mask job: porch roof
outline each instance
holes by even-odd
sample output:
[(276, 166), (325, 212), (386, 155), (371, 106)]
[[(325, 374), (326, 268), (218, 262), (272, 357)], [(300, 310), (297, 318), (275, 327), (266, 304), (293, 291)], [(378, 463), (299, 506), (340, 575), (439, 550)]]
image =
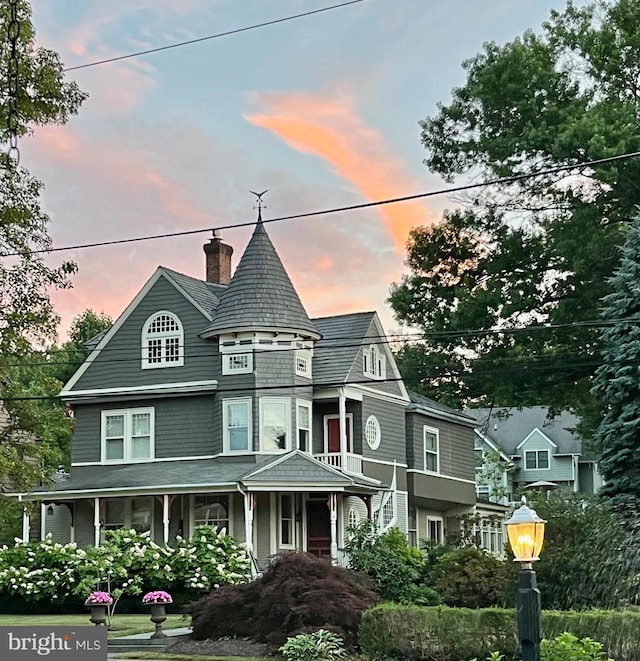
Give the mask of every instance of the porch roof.
[(70, 500), (81, 497), (87, 497), (166, 493), (170, 494), (191, 493), (195, 491), (223, 491), (240, 487), (276, 490), (280, 487), (316, 490), (367, 490), (373, 492), (380, 488), (377, 481), (348, 476), (300, 451), (294, 451), (279, 456), (255, 455), (246, 457), (242, 460), (222, 456), (211, 458), (149, 462), (145, 463), (105, 465), (75, 467), (70, 478), (53, 484), (48, 487), (38, 487), (28, 494), (22, 494), (24, 498), (31, 500)]

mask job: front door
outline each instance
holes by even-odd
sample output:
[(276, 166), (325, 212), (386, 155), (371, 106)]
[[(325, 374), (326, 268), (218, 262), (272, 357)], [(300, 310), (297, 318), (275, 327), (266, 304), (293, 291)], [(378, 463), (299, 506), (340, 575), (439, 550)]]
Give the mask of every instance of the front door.
[(326, 498), (319, 500), (308, 500), (306, 505), (307, 525), (307, 551), (312, 554), (320, 558), (326, 558), (330, 557), (330, 547), (331, 535), (329, 509)]
[[(340, 444), (340, 422), (339, 418), (327, 418), (327, 449), (328, 453), (340, 453), (341, 449)], [(351, 444), (349, 420), (346, 420), (347, 453), (351, 451)]]

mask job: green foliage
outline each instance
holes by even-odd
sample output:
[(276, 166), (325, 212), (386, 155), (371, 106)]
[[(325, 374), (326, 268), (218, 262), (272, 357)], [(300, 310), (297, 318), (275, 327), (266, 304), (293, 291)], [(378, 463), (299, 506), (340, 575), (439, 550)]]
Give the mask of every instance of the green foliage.
[[(606, 503), (597, 498), (563, 491), (551, 492), (548, 498), (540, 496), (533, 498), (531, 505), (543, 519), (547, 520), (544, 545), (540, 558), (535, 567), (544, 609), (578, 609), (598, 607), (617, 607), (633, 600), (635, 591), (629, 581), (638, 573), (639, 566), (635, 543), (627, 541), (627, 534), (622, 518)], [(512, 599), (515, 594), (516, 586), (517, 563), (510, 563), (512, 578), (508, 594)]]
[(601, 399), (606, 413), (597, 430), (595, 440), (602, 454), (599, 467), (604, 479), (601, 495), (612, 499), (617, 503), (640, 498), (640, 447), (637, 440), (640, 435), (640, 382), (638, 378), (638, 365), (640, 361), (640, 328), (637, 322), (640, 310), (640, 217), (636, 217), (629, 229), (621, 253), (621, 262), (610, 281), (613, 291), (605, 297), (602, 315), (605, 320), (622, 320), (602, 330), (603, 364), (597, 369), (593, 392)]
[[(360, 642), (363, 653), (372, 658), (429, 659), (436, 661), (457, 661), (461, 659), (486, 659), (493, 652), (503, 655), (508, 659), (519, 659), (519, 645), (516, 614), (514, 609), (470, 609), (445, 607), (425, 608), (392, 604), (383, 604), (363, 613), (360, 628)], [(599, 641), (607, 654), (615, 659), (640, 660), (640, 612), (634, 611), (542, 611), (543, 630), (547, 638), (562, 637), (567, 632), (579, 639), (591, 639)], [(576, 646), (595, 653), (596, 648), (588, 643)], [(595, 655), (586, 659), (604, 659)]]
[(58, 349), (51, 352), (51, 372), (61, 383), (66, 384), (71, 377), (91, 352), (86, 346), (86, 342), (111, 327), (113, 321), (110, 316), (102, 312), (97, 313), (90, 309), (86, 310), (74, 318), (69, 330), (69, 339)]
[(540, 655), (541, 661), (614, 661), (609, 659), (603, 648), (602, 644), (590, 638), (580, 638), (568, 632), (565, 632), (551, 640), (545, 639), (541, 642), (540, 651)]
[(310, 634), (302, 634), (289, 638), (285, 644), (278, 649), (287, 661), (332, 661), (346, 657), (346, 651), (342, 639), (336, 634), (324, 629), (320, 629)]
[(370, 577), (378, 593), (383, 599), (403, 603), (412, 603), (414, 598), (432, 599), (433, 595), (417, 590), (425, 565), (425, 555), (417, 549), (408, 546), (406, 537), (399, 529), (394, 528), (384, 533), (379, 533), (374, 522), (368, 520), (349, 530), (350, 537), (344, 547), (349, 557), (349, 567), (354, 570)]
[(441, 595), (443, 602), (450, 606), (456, 606), (472, 608), (481, 608), (504, 604), (506, 573), (505, 563), (486, 551), (472, 546), (457, 549), (442, 555), (434, 569), (435, 579), (434, 589)]
[[(601, 413), (590, 394), (591, 380), (598, 357), (598, 330), (581, 322), (598, 318), (602, 298), (612, 290), (608, 279), (620, 261), (616, 249), (640, 201), (640, 189), (633, 184), (640, 176), (638, 158), (595, 166), (570, 180), (564, 172), (477, 189), (458, 200), (463, 208), (446, 212), (440, 224), (414, 229), (409, 236), (407, 262), (410, 273), (392, 287), (390, 301), (398, 321), (431, 333), (428, 340), (402, 349), (398, 359), (407, 385), (437, 399), (443, 390), (450, 405), (461, 406), (470, 399), (495, 405), (529, 405), (547, 401), (595, 418)], [(595, 1), (580, 7), (569, 0), (565, 11), (554, 11), (538, 32), (530, 30), (506, 44), (485, 43), (483, 51), (462, 64), (467, 76), (464, 85), (453, 90), (451, 99), (421, 124), (428, 168), (450, 181), (473, 174), (474, 182), (530, 173), (542, 168), (575, 164), (640, 149), (638, 77), (640, 73), (640, 42), (636, 28), (640, 21), (640, 0)], [(537, 331), (522, 329), (534, 321), (553, 324)], [(518, 328), (520, 332), (490, 332), (496, 329)], [(470, 329), (490, 331), (485, 333), (456, 333)]]
[(114, 596), (116, 604), (121, 597), (141, 594), (145, 589), (161, 589), (173, 592), (187, 591), (192, 598), (223, 585), (236, 584), (247, 580), (250, 570), (250, 563), (245, 551), (225, 534), (206, 526), (197, 528), (191, 540), (179, 539), (174, 546), (161, 546), (150, 540), (149, 533), (138, 533), (132, 530), (107, 531), (104, 543), (97, 547), (78, 548), (75, 543), (63, 545), (52, 541), (50, 537), (38, 542), (23, 543), (18, 541), (12, 546), (3, 546), (0, 550), (0, 593), (19, 596), (30, 603), (46, 602), (55, 603), (73, 597), (83, 601), (92, 590), (101, 589), (108, 591)]
[[(54, 340), (58, 321), (49, 297), (50, 290), (69, 287), (69, 275), (75, 272), (75, 264), (69, 261), (54, 267), (44, 260), (42, 253), (52, 245), (48, 230), (49, 218), (41, 209), (39, 200), (43, 185), (22, 168), (12, 167), (4, 157), (0, 162), (0, 254), (14, 256), (0, 259), (0, 392), (7, 418), (0, 435), (0, 479), (17, 490), (25, 490), (44, 479), (43, 468), (55, 468), (60, 458), (52, 456), (58, 436), (65, 433), (67, 423), (62, 410), (55, 402), (24, 398), (50, 396), (58, 392), (61, 384), (51, 377), (34, 351), (42, 349)], [(22, 1), (17, 8), (20, 28), (17, 46), (19, 95), (17, 133), (22, 136), (30, 132), (35, 125), (63, 124), (77, 111), (86, 96), (75, 83), (65, 83), (62, 64), (56, 52), (36, 47), (29, 3)], [(7, 116), (9, 104), (5, 102), (0, 109), (0, 138), (5, 145), (8, 141)], [(0, 34), (6, 35), (10, 16), (9, 2), (0, 5)], [(11, 48), (6, 47), (0, 54), (1, 78), (6, 81)]]

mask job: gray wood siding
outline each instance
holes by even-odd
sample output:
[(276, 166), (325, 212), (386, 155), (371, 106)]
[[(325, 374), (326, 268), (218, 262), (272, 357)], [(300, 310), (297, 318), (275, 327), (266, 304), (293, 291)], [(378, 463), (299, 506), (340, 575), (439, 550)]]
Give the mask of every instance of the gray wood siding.
[(408, 467), (424, 471), (424, 461), (423, 426), (439, 429), (439, 449), (440, 475), (449, 476), (475, 481), (474, 433), (472, 428), (452, 422), (442, 420), (417, 412), (408, 412), (407, 428), (412, 434), (408, 437), (407, 450)]
[(101, 411), (106, 410), (153, 407), (155, 412), (155, 458), (163, 458), (208, 455), (222, 452), (221, 421), (216, 419), (215, 395), (208, 395), (142, 400), (114, 403), (77, 405), (75, 411), (75, 420), (76, 428), (72, 440), (72, 462), (100, 462), (101, 434)]
[(271, 553), (270, 548), (270, 493), (258, 493), (256, 496), (256, 505), (254, 513), (254, 536), (255, 544), (254, 553), (260, 568), (264, 568), (268, 567)]
[[(161, 383), (186, 382), (214, 379), (219, 376), (220, 364), (216, 340), (204, 340), (197, 336), (210, 322), (164, 277), (160, 277), (147, 294), (76, 383), (73, 390), (84, 390), (119, 387), (131, 387)], [(161, 310), (167, 310), (177, 315), (183, 325), (184, 335), (184, 365), (179, 367), (169, 367), (153, 369), (141, 369), (141, 336), (144, 324), (151, 315)]]
[(75, 540), (79, 547), (85, 547), (94, 544), (94, 527), (93, 523), (94, 517), (93, 508), (93, 504), (86, 501), (75, 501)]
[[(360, 383), (385, 393), (401, 396), (402, 393), (399, 382), (391, 380), (377, 380), (364, 375), (364, 371), (363, 354), (365, 349), (373, 344), (377, 346), (380, 352), (385, 356), (386, 362), (386, 379), (393, 379), (394, 375), (393, 368), (394, 364), (392, 355), (387, 353), (385, 343), (381, 341), (380, 334), (374, 321), (372, 321), (362, 342), (362, 346), (358, 351), (356, 358), (349, 372), (347, 383)], [(369, 341), (367, 337), (373, 338)]]
[[(405, 405), (401, 402), (392, 402), (364, 395), (361, 407), (362, 413), (359, 420), (358, 435), (361, 440), (361, 450), (363, 457), (392, 462), (395, 460), (399, 463), (406, 464)], [(366, 441), (365, 432), (366, 421), (370, 415), (375, 416), (379, 422), (381, 433), (381, 441), (379, 446), (376, 450), (372, 450)]]

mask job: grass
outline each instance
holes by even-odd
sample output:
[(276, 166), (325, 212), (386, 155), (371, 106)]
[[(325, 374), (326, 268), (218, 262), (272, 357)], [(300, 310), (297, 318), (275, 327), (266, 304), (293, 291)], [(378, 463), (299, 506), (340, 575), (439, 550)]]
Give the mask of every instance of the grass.
[[(91, 625), (88, 614), (68, 615), (0, 615), (0, 626), (74, 626)], [(153, 632), (155, 628), (146, 614), (116, 614), (113, 619), (113, 628), (109, 630), (108, 637), (117, 637), (149, 632)], [(190, 620), (182, 615), (168, 615), (166, 620), (163, 624), (163, 628), (168, 629), (182, 628), (189, 625)], [(210, 661), (212, 657), (208, 657)]]

